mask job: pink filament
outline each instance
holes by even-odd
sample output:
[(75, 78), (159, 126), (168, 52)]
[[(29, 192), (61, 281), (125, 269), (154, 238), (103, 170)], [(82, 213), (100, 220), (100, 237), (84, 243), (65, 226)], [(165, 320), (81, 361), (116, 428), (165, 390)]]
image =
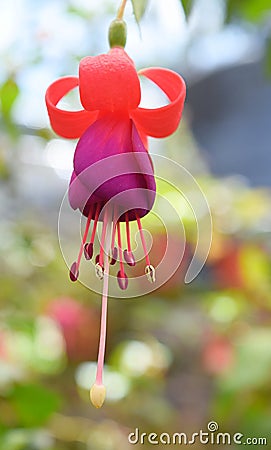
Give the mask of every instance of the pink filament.
[(115, 237), (116, 233), (117, 217), (116, 213), (115, 211), (113, 222), (112, 240), (111, 241), (111, 249), (112, 251), (115, 245)]
[(101, 207), (99, 203), (96, 208), (94, 223), (92, 232), (90, 242), (92, 245), (94, 242), (97, 226), (98, 219)]
[(119, 254), (120, 268), (121, 276), (123, 277), (125, 276), (124, 269), (123, 261), (122, 250), (121, 235), (120, 228), (120, 224), (121, 223), (117, 222), (117, 230), (118, 240)]
[(86, 225), (80, 248), (76, 264), (77, 265), (77, 269), (79, 269), (79, 267), (83, 252), (85, 243), (86, 243), (87, 238), (90, 226), (92, 213), (92, 209), (90, 209), (88, 216)]
[(131, 245), (130, 234), (129, 221), (128, 214), (127, 212), (125, 216), (126, 222), (126, 232), (127, 242), (127, 246), (128, 252), (131, 252)]
[(137, 214), (137, 216), (136, 217), (138, 225), (138, 228), (140, 233), (142, 244), (143, 249), (147, 265), (150, 265), (150, 261), (148, 253), (145, 239), (143, 231), (142, 226), (140, 219)]

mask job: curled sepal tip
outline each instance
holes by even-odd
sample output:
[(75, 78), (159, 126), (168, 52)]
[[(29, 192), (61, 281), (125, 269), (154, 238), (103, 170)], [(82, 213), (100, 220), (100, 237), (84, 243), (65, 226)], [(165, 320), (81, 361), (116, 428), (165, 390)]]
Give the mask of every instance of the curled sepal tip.
[(154, 283), (156, 280), (155, 272), (155, 268), (151, 265), (147, 265), (145, 269), (145, 273), (149, 282), (152, 283)]
[(92, 404), (97, 408), (101, 408), (104, 402), (106, 394), (106, 389), (104, 385), (102, 384), (100, 384), (94, 383), (91, 388), (90, 391), (90, 399)]

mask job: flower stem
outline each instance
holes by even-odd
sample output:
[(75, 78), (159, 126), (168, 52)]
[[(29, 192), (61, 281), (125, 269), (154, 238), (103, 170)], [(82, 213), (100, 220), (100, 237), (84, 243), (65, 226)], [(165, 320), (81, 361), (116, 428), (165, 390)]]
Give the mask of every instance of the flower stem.
[(127, 1), (128, 0), (122, 0), (121, 4), (118, 11), (117, 16), (116, 18), (120, 20), (124, 19), (123, 18), (124, 13)]

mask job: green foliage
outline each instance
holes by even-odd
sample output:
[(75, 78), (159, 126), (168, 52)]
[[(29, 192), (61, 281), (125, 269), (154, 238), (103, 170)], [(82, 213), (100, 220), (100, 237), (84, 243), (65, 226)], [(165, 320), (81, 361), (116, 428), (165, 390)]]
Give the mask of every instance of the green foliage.
[(24, 426), (30, 427), (42, 425), (51, 415), (54, 412), (58, 409), (60, 402), (59, 396), (54, 392), (39, 384), (25, 384), (14, 386), (11, 398), (11, 403), (13, 404), (18, 416), (20, 423)]
[(0, 436), (0, 448), (7, 450), (61, 450), (57, 448), (52, 449), (51, 444), (50, 446), (52, 440), (50, 436), (47, 431), (41, 430), (20, 428), (16, 428), (7, 431)]
[(271, 7), (270, 0), (228, 0), (227, 5), (227, 19), (230, 20), (235, 17), (236, 17), (254, 22), (260, 21), (265, 17), (268, 12), (270, 13)]
[(0, 149), (0, 180), (7, 180), (9, 179), (11, 174), (3, 151), (2, 153)]
[(148, 5), (148, 0), (131, 0), (132, 2), (133, 8), (133, 12), (137, 23), (139, 24), (139, 23), (144, 15), (147, 7)]
[(5, 119), (9, 120), (11, 116), (12, 109), (17, 98), (19, 94), (19, 88), (16, 82), (13, 78), (10, 77), (4, 82), (0, 88), (0, 96), (1, 110), (2, 114)]
[(271, 77), (271, 37), (270, 37), (267, 42), (266, 46), (265, 59), (265, 71), (267, 76), (270, 77)]
[(187, 18), (188, 15), (189, 16), (190, 13), (193, 5), (193, 0), (181, 0), (182, 5), (184, 12)]
[[(266, 383), (268, 383), (271, 367), (271, 349), (269, 344), (271, 336), (271, 331), (268, 329), (255, 327), (254, 329), (249, 331), (243, 336), (237, 339), (235, 355), (235, 360), (230, 372), (225, 375), (222, 379), (223, 389), (225, 389), (237, 391), (243, 388), (249, 388), (262, 387)], [(253, 364), (249, 365), (252, 360)]]

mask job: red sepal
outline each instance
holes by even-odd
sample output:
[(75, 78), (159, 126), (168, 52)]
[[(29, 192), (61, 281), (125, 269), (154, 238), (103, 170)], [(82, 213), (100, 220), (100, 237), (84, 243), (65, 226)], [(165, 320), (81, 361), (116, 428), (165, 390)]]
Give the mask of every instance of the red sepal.
[(140, 82), (133, 62), (123, 48), (115, 47), (107, 54), (103, 54), (93, 57), (89, 56), (84, 58), (80, 61), (79, 72), (79, 86), (81, 102), (84, 108), (89, 111), (97, 110), (113, 112), (114, 111), (126, 111), (136, 108), (140, 102)]
[(90, 125), (96, 120), (99, 111), (94, 111), (90, 112), (83, 109), (78, 111), (68, 111), (60, 109), (57, 106), (58, 102), (71, 90), (78, 86), (79, 82), (78, 77), (63, 77), (52, 83), (47, 89), (45, 99), (52, 128), (57, 134), (63, 137), (72, 139), (79, 138)]
[(171, 103), (165, 106), (153, 109), (141, 108), (140, 107), (130, 112), (130, 116), (134, 121), (140, 130), (144, 132), (146, 135), (158, 138), (169, 136), (171, 134), (177, 129), (181, 118), (186, 92), (186, 86), (182, 77), (174, 71), (162, 68), (148, 68), (140, 71), (139, 74), (145, 76), (156, 84), (162, 89), (169, 99)]

